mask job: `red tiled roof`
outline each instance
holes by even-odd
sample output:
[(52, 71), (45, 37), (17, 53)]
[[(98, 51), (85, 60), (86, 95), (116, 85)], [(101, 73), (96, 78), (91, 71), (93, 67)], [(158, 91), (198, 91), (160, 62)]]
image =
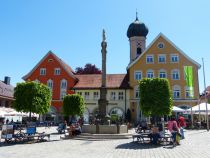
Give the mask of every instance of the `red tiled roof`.
[(5, 84), (4, 82), (0, 81), (0, 99), (1, 97), (6, 98), (13, 98), (14, 88), (13, 86)]
[(54, 54), (58, 59), (62, 65), (64, 67), (65, 67), (66, 70), (70, 72), (74, 73), (74, 70), (67, 64), (59, 58)]
[[(97, 89), (101, 87), (101, 81), (102, 75), (100, 74), (89, 74), (85, 75), (75, 75), (78, 80), (79, 80), (75, 86), (72, 88), (77, 89)], [(126, 74), (107, 74), (106, 77), (106, 84), (107, 88), (114, 88), (127, 89), (129, 88), (127, 76)]]

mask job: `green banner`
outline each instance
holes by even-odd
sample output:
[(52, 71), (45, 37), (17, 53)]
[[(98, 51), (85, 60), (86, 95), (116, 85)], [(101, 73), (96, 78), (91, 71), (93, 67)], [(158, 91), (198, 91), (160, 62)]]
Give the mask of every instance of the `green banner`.
[(192, 66), (184, 66), (184, 70), (186, 82), (187, 87), (189, 88), (190, 97), (194, 97), (194, 89), (193, 91), (194, 86), (193, 71), (193, 70)]

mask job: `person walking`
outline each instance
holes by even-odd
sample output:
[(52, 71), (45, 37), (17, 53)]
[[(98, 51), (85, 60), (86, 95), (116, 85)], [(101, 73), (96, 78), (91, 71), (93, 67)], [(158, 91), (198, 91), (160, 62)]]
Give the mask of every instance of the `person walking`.
[(181, 139), (184, 139), (184, 129), (186, 126), (185, 118), (181, 115), (180, 114), (178, 121), (178, 125), (180, 128)]
[(179, 141), (177, 139), (177, 135), (179, 130), (177, 122), (174, 116), (172, 116), (170, 120), (168, 122), (168, 129), (171, 133), (172, 134), (173, 146), (178, 145), (179, 145)]

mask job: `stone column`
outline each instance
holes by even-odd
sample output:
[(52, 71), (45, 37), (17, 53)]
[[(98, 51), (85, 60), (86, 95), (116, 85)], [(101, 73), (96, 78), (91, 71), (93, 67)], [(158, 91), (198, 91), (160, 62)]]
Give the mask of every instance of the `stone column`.
[(104, 120), (104, 118), (106, 114), (106, 108), (108, 104), (107, 98), (106, 97), (107, 93), (106, 82), (106, 55), (107, 51), (106, 50), (107, 44), (105, 35), (105, 31), (103, 29), (103, 41), (101, 43), (101, 47), (102, 47), (101, 51), (102, 55), (102, 81), (100, 91), (100, 98), (98, 102), (99, 106), (99, 114), (102, 120), (103, 118)]

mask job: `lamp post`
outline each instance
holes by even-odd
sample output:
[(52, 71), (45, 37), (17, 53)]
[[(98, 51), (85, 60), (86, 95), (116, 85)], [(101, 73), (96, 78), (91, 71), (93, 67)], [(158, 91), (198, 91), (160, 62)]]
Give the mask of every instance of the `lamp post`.
[(207, 121), (206, 119), (207, 125), (207, 131), (209, 131), (209, 125), (208, 112), (207, 100), (206, 93), (206, 88), (205, 75), (204, 63), (204, 59), (202, 58), (203, 67), (203, 71), (204, 83), (204, 92), (205, 96), (206, 110), (206, 117)]

